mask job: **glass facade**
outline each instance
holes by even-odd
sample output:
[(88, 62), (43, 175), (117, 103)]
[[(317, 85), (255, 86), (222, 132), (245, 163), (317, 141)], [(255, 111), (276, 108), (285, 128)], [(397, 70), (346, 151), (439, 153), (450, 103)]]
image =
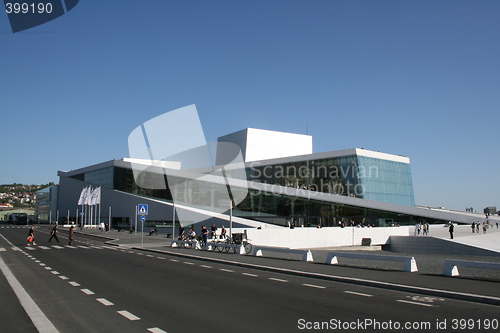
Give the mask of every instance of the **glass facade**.
[(109, 168), (105, 168), (93, 171), (88, 172), (84, 174), (84, 181), (93, 184), (102, 186), (108, 188), (113, 188), (114, 172), (114, 167), (107, 167)]
[(409, 164), (387, 160), (373, 158), (362, 156), (358, 156), (359, 183), (363, 191), (363, 197), (364, 199), (410, 206), (415, 206), (411, 173)]
[(151, 189), (139, 187), (136, 182), (134, 176), (132, 169), (121, 168), (119, 167), (114, 167), (113, 189), (142, 196), (171, 201), (172, 197), (165, 177), (163, 174), (156, 174), (145, 171), (140, 176), (143, 184), (148, 182), (158, 184), (165, 184), (165, 188), (161, 189)]
[[(387, 159), (372, 158), (354, 154), (349, 155), (273, 164), (254, 162), (246, 164), (247, 181), (271, 184), (295, 189), (311, 194), (310, 191), (327, 193), (402, 205), (414, 206), (413, 188), (409, 163), (398, 162)], [(395, 224), (413, 224), (419, 222), (435, 223), (440, 221), (418, 217), (311, 199), (315, 195), (304, 195), (310, 199), (297, 196), (278, 194), (280, 188), (274, 193), (261, 191), (251, 185), (248, 191), (230, 186), (233, 197), (239, 194), (242, 200), (233, 209), (233, 215), (241, 217), (279, 225), (286, 225), (292, 221), (297, 225), (312, 226), (333, 226), (358, 224), (380, 226)], [(227, 198), (228, 188), (224, 181), (218, 184), (207, 182), (202, 179), (185, 179), (180, 176), (167, 175), (143, 171), (139, 184), (165, 184), (164, 188), (148, 189), (137, 185), (132, 169), (123, 167), (112, 166), (72, 176), (89, 183), (133, 194), (167, 201), (171, 201), (174, 193), (176, 202), (206, 210), (217, 212), (226, 212), (229, 208), (230, 202)], [(228, 178), (242, 179), (242, 169), (219, 171), (209, 171), (212, 175), (221, 176), (223, 171)]]
[(36, 196), (36, 202), (35, 213), (37, 216), (38, 221), (43, 222), (49, 222), (50, 220), (50, 213), (51, 195), (50, 191), (51, 189), (52, 188), (48, 187), (47, 188), (37, 191)]
[(258, 182), (311, 190), (334, 194), (342, 195), (395, 204), (413, 206), (415, 205), (410, 167), (409, 163), (405, 163), (356, 155), (344, 156), (271, 165), (262, 165), (258, 162), (253, 163), (251, 167), (247, 169), (248, 179)]
[(293, 222), (297, 226), (337, 226), (343, 223), (346, 226), (354, 225), (373, 226), (410, 225), (420, 222), (437, 223), (444, 223), (445, 221), (403, 214), (341, 204), (285, 195), (279, 195), (262, 191), (251, 190), (246, 199), (237, 206), (233, 211), (233, 215), (241, 217), (279, 225), (287, 226), (288, 222)]
[(363, 194), (360, 188), (357, 157), (355, 155), (294, 162), (271, 165), (263, 165), (259, 162), (253, 162), (249, 168), (247, 168), (248, 179), (252, 181), (314, 191), (363, 198)]

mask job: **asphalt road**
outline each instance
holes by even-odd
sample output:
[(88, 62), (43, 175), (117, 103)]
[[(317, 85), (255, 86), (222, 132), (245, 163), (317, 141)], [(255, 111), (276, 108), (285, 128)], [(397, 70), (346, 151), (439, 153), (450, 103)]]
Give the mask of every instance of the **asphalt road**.
[[(59, 237), (60, 243), (48, 243), (49, 229), (38, 228), (37, 233), (37, 246), (26, 247), (27, 229), (0, 229), (0, 257), (50, 322), (61, 332), (274, 332), (313, 331), (362, 330), (373, 332), (393, 331), (408, 325), (421, 331), (485, 331), (498, 331), (500, 317), (498, 306), (488, 305), (355, 285), (209, 262), (193, 258), (185, 259), (177, 256), (109, 246), (96, 239), (78, 235), (73, 247), (67, 247), (67, 232), (61, 231)], [(4, 275), (0, 273), (0, 332), (38, 332), (32, 323)]]

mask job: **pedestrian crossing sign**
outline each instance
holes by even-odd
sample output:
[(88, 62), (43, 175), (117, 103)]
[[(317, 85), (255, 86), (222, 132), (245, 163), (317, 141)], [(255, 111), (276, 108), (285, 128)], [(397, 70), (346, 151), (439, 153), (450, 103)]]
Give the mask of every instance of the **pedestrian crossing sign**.
[(138, 214), (141, 215), (148, 215), (148, 205), (146, 204), (139, 204), (138, 207)]

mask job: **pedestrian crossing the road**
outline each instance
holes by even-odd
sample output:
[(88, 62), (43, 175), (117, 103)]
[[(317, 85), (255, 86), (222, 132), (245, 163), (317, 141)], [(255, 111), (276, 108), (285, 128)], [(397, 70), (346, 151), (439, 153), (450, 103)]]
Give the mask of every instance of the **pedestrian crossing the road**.
[[(62, 242), (58, 243), (52, 242), (52, 244), (49, 243), (32, 245), (31, 244), (24, 246), (13, 246), (12, 249), (17, 251), (21, 248), (30, 251), (39, 251), (56, 250), (81, 249), (88, 250), (95, 249), (99, 250), (106, 249), (118, 250), (118, 246), (102, 245), (94, 245), (89, 242), (80, 240), (75, 240), (73, 245), (67, 245), (67, 240), (65, 241), (66, 237), (62, 236)], [(23, 225), (0, 225), (0, 229), (25, 229), (29, 226)], [(0, 252), (5, 252), (11, 249), (9, 248), (11, 247), (3, 245), (4, 246), (0, 246)], [(46, 233), (43, 230), (42, 233)]]
[[(74, 246), (70, 245), (63, 245), (65, 246), (57, 245), (53, 245), (49, 246), (39, 245), (33, 246), (29, 245), (31, 246), (24, 246), (25, 249), (30, 251), (43, 250), (49, 250), (56, 249), (54, 250), (73, 249), (108, 249), (113, 247), (101, 246), (97, 246), (91, 245), (87, 246), (81, 245)], [(0, 251), (2, 251), (2, 248), (0, 248)]]

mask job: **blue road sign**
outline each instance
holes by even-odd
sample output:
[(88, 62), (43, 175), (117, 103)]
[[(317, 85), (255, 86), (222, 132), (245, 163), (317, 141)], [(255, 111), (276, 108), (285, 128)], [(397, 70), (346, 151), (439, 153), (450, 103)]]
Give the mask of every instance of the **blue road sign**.
[(138, 214), (141, 215), (148, 215), (148, 205), (146, 204), (139, 204), (138, 207)]
[(146, 221), (146, 217), (147, 216), (144, 215), (140, 216), (140, 220), (141, 222), (145, 222)]

